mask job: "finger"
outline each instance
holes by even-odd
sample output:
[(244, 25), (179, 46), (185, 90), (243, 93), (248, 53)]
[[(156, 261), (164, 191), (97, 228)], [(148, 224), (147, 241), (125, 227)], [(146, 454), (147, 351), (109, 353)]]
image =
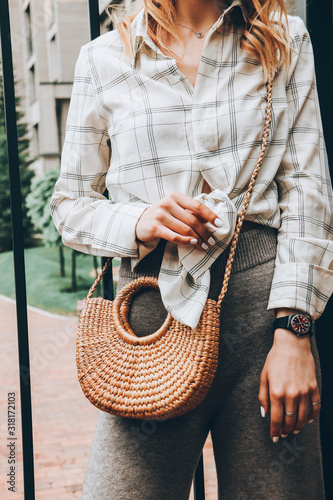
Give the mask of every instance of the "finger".
[[(284, 408), (283, 425), (281, 431), (281, 436), (285, 437), (294, 430), (297, 419), (298, 413), (298, 399), (291, 397), (285, 397)], [(294, 415), (289, 415), (289, 413), (294, 413)]]
[(219, 217), (211, 210), (204, 204), (198, 200), (195, 199), (181, 193), (175, 192), (169, 193), (169, 198), (177, 202), (182, 208), (187, 209), (192, 211), (196, 214), (202, 217), (206, 222), (210, 222), (212, 224), (216, 227), (221, 227), (223, 223)]
[(307, 416), (307, 421), (308, 423), (312, 423), (314, 419), (318, 417), (321, 409), (321, 403), (317, 404), (312, 403), (316, 403), (321, 400), (318, 385), (317, 385), (316, 389), (311, 393), (310, 398), (310, 402), (311, 408), (310, 412)]
[(298, 412), (297, 419), (293, 433), (296, 434), (300, 431), (307, 422), (308, 416), (309, 399), (309, 395), (303, 395), (305, 396), (300, 396), (298, 406)]
[[(204, 251), (204, 247), (201, 246), (204, 242), (198, 233), (195, 232), (192, 228), (182, 221), (174, 217), (171, 213), (166, 213), (164, 220), (163, 225), (174, 233), (181, 237), (185, 237), (190, 238), (190, 243), (191, 245), (191, 240), (195, 239), (196, 243), (195, 244), (199, 250)], [(176, 243), (181, 243), (181, 240), (168, 240)], [(184, 243), (187, 244), (189, 243)]]
[(194, 212), (191, 210), (186, 209), (187, 212), (191, 213), (196, 216), (199, 221), (205, 224), (207, 223), (207, 220), (199, 214)]
[[(197, 238), (189, 236), (183, 236), (165, 226), (160, 226), (156, 234), (156, 237), (162, 238), (168, 241), (172, 242), (176, 244), (181, 244), (195, 246), (197, 241)], [(190, 242), (194, 240), (195, 242), (193, 243)]]
[(269, 391), (268, 382), (266, 371), (262, 371), (260, 378), (260, 385), (258, 397), (260, 404), (263, 408), (266, 416), (269, 412), (270, 408)]
[(188, 226), (192, 228), (199, 237), (200, 239), (199, 245), (204, 241), (208, 247), (215, 244), (215, 241), (211, 233), (207, 227), (200, 221), (197, 215), (192, 212), (185, 210), (181, 207), (175, 203), (171, 208), (171, 214), (176, 218), (184, 223)]
[(270, 435), (273, 442), (277, 442), (281, 433), (281, 429), (283, 424), (284, 415), (283, 394), (271, 391), (270, 392), (270, 409), (271, 407), (270, 414), (271, 418), (270, 427)]

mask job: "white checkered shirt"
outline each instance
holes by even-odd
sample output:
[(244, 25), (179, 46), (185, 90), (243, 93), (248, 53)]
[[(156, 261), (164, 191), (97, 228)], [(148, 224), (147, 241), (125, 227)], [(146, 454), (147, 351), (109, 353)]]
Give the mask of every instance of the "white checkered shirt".
[[(134, 19), (133, 58), (127, 59), (117, 30), (106, 33), (82, 47), (76, 66), (61, 162), (61, 171), (50, 205), (52, 217), (65, 245), (91, 255), (131, 257), (132, 269), (158, 245), (159, 238), (143, 244), (136, 240), (135, 226), (143, 211), (174, 190), (208, 203), (223, 220), (224, 226), (214, 234), (217, 243), (206, 252), (167, 242), (158, 279), (164, 306), (176, 319), (195, 328), (208, 295), (211, 265), (230, 242), (248, 183), (260, 151), (267, 94), (261, 64), (239, 47), (243, 20), (240, 0), (235, 0), (207, 33), (194, 89), (178, 67), (174, 58), (164, 55), (145, 32), (144, 8)], [(305, 25), (299, 17), (288, 16), (295, 52), (288, 73), (284, 68), (275, 75), (273, 87), (273, 114), (268, 146), (245, 219), (279, 229), (276, 263), (267, 310), (286, 307), (306, 312), (315, 320), (321, 315), (333, 289), (332, 191), (317, 94), (312, 45)], [(202, 194), (204, 179), (212, 187), (212, 194)], [(109, 199), (102, 195), (107, 187)]]

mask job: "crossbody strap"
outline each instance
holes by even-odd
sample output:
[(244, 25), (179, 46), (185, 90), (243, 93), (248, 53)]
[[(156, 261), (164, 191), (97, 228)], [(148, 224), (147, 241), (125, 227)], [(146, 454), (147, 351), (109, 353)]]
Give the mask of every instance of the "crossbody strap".
[(244, 221), (246, 211), (248, 207), (255, 183), (262, 164), (265, 152), (266, 152), (270, 127), (272, 112), (272, 72), (266, 85), (267, 85), (267, 102), (265, 114), (265, 120), (262, 144), (257, 163), (249, 182), (248, 187), (237, 223), (232, 241), (224, 275), (221, 291), (217, 302), (219, 309), (226, 293), (231, 273), (231, 269), (240, 232), (242, 226)]

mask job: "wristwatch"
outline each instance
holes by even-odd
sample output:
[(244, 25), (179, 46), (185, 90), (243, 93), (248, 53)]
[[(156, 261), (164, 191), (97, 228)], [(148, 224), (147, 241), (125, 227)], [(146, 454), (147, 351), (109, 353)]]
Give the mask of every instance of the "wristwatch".
[(273, 323), (273, 329), (282, 328), (287, 329), (293, 333), (298, 336), (303, 336), (307, 334), (311, 337), (313, 336), (312, 326), (312, 322), (311, 318), (307, 315), (303, 313), (297, 313), (286, 316), (280, 317), (275, 319)]

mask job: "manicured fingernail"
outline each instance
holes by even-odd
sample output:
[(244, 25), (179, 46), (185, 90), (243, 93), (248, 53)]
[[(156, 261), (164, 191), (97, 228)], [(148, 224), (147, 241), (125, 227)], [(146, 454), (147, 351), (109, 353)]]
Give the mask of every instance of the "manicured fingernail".
[(265, 417), (265, 410), (263, 406), (260, 406), (261, 416), (264, 417)]
[(288, 434), (281, 434), (282, 439), (283, 438), (287, 437)]
[(194, 245), (197, 244), (198, 240), (194, 238), (190, 240), (190, 243)]
[(279, 436), (274, 436), (272, 439), (274, 443), (278, 442), (279, 438)]
[(314, 420), (315, 419), (310, 419), (308, 422), (308, 424), (312, 423)]
[(294, 435), (295, 434), (297, 434), (301, 431), (299, 430), (293, 430)]
[(216, 226), (221, 227), (222, 227), (223, 223), (221, 220), (222, 219), (216, 218), (214, 222)]
[(215, 245), (215, 241), (213, 237), (211, 237), (208, 239), (208, 243), (211, 245)]
[(201, 245), (201, 247), (205, 250), (207, 250), (209, 248), (207, 244), (203, 242)]

